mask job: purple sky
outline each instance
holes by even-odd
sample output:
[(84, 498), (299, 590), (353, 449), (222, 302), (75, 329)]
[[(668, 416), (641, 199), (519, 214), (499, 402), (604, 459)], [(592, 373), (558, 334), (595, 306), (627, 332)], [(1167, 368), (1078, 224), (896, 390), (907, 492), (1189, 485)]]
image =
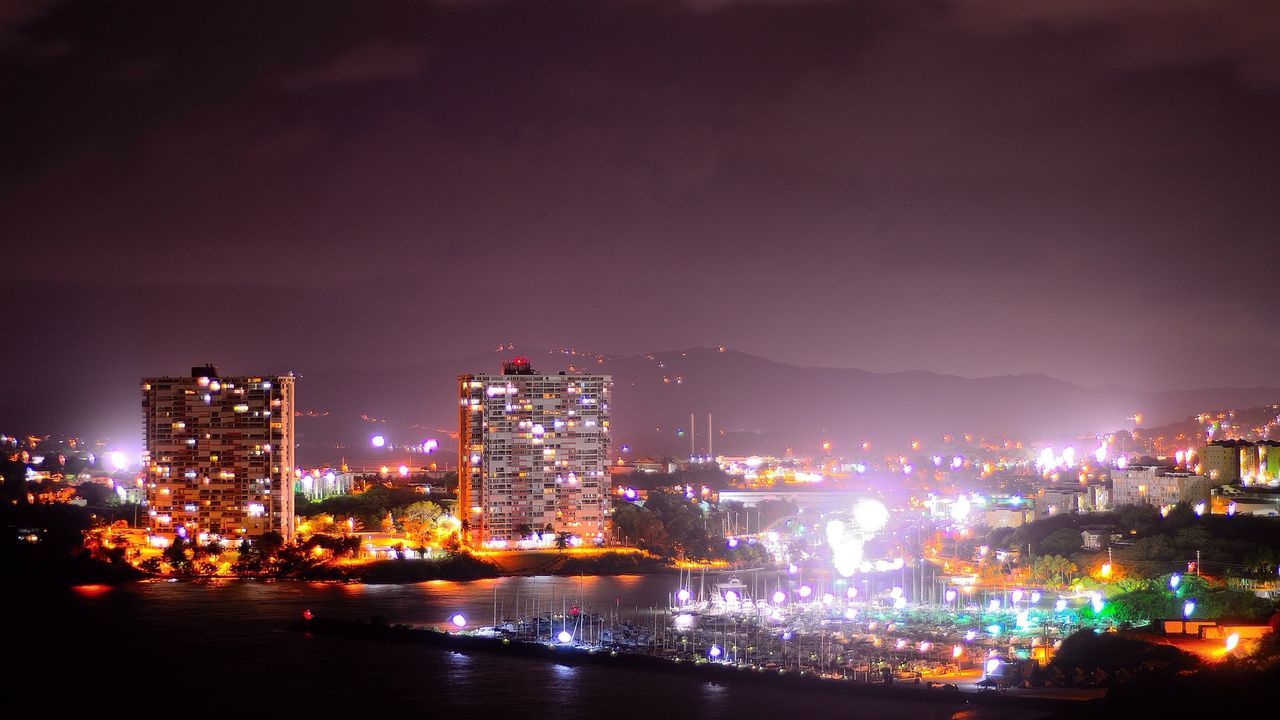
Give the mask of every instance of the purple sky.
[(0, 389), (56, 383), (69, 372), (117, 382), (210, 360), (230, 369), (388, 365), (468, 355), (504, 342), (618, 353), (719, 344), (789, 362), (885, 371), (917, 368), (973, 376), (1037, 371), (1089, 385), (1120, 383), (1143, 388), (1275, 384), (1280, 336), (1280, 6), (1271, 1), (1179, 0), (698, 1), (513, 3), (493, 1), (136, 3), (20, 0), (0, 7), (0, 281), (9, 341), (0, 363)]

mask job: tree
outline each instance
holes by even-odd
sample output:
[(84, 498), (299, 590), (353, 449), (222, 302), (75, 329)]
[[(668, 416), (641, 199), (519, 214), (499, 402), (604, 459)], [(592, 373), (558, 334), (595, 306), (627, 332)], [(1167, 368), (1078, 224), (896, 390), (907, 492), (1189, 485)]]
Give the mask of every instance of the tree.
[(1083, 543), (1081, 532), (1072, 527), (1064, 527), (1053, 531), (1034, 547), (1036, 554), (1063, 556), (1081, 550)]
[(409, 505), (404, 511), (400, 518), (400, 524), (412, 539), (422, 545), (426, 545), (435, 541), (438, 537), (442, 518), (446, 517), (444, 509), (435, 503), (428, 501), (420, 501)]
[(570, 533), (564, 531), (556, 532), (555, 542), (556, 548), (562, 551), (568, 547), (570, 537)]
[(268, 560), (273, 558), (278, 555), (285, 544), (284, 538), (279, 532), (273, 531), (269, 531), (260, 535), (254, 543), (255, 548)]
[(1068, 583), (1078, 570), (1077, 566), (1065, 557), (1058, 555), (1040, 555), (1031, 560), (1030, 573), (1032, 579), (1049, 587), (1061, 587)]
[(187, 553), (188, 542), (180, 536), (174, 538), (171, 544), (163, 551), (162, 556), (176, 573), (186, 573), (192, 570), (191, 559)]

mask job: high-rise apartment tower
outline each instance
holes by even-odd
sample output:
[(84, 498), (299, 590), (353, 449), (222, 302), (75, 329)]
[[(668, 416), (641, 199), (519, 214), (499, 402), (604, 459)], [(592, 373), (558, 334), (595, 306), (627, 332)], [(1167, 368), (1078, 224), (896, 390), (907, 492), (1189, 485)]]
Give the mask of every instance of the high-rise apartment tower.
[(530, 533), (567, 533), (588, 543), (606, 538), (611, 504), (609, 471), (611, 376), (602, 375), (541, 374), (533, 370), (528, 359), (519, 357), (503, 364), (502, 374), (469, 374), (459, 376), (459, 516), (465, 521), (468, 541), (474, 545), (501, 545), (529, 537)]
[(193, 540), (253, 538), (274, 530), (288, 539), (293, 535), (294, 495), (294, 380), (293, 376), (260, 377), (221, 377), (213, 366), (193, 367), (190, 377), (154, 377), (141, 381), (146, 454), (144, 460), (150, 529), (157, 535), (186, 537)]

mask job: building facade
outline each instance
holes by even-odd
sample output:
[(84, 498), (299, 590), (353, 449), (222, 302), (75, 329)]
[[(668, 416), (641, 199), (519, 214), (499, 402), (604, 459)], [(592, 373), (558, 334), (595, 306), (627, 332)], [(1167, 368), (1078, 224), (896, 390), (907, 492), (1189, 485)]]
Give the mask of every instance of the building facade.
[(155, 535), (187, 537), (194, 540), (254, 538), (272, 530), (291, 539), (294, 523), (294, 377), (220, 377), (214, 366), (193, 367), (190, 377), (155, 377), (142, 380), (145, 446), (144, 467), (150, 529)]
[(1251, 443), (1240, 440), (1211, 441), (1200, 451), (1200, 461), (1202, 472), (1215, 482), (1222, 484), (1237, 483), (1241, 478), (1241, 460), (1245, 450), (1251, 447)]
[(607, 538), (611, 505), (609, 472), (611, 376), (603, 375), (538, 374), (524, 357), (505, 363), (501, 374), (469, 374), (459, 376), (459, 516), (464, 519), (468, 543), (475, 545), (502, 545), (527, 538), (530, 533), (567, 533), (589, 543)]
[(1114, 506), (1145, 504), (1158, 506), (1171, 505), (1183, 502), (1193, 505), (1209, 502), (1213, 482), (1207, 476), (1186, 472), (1180, 472), (1152, 466), (1139, 466), (1113, 471), (1112, 501)]

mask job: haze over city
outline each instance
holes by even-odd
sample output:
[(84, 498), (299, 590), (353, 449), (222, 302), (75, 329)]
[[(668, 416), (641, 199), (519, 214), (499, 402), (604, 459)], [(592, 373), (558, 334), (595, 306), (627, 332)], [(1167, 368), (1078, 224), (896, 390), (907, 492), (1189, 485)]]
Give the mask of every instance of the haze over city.
[(1280, 169), (1277, 13), (1264, 2), (1116, 3), (981, 2), (682, 2), (626, 3), (383, 2), (371, 13), (344, 2), (151, 6), (87, 2), (22, 2), (0, 16), (0, 89), (8, 100), (0, 126), (0, 235), (8, 239), (1, 301), (29, 349), (53, 342), (56, 352), (7, 352), (0, 363), (4, 391), (71, 389), (77, 397), (199, 362), (308, 372), (347, 366), (369, 369), (467, 357), (502, 343), (625, 354), (722, 345), (782, 362), (886, 372), (918, 369), (976, 377), (1035, 372), (1092, 387), (1114, 384), (1149, 390), (1275, 385), (1278, 292), (1267, 254), (1280, 223), (1273, 197)]
[(1280, 681), (1280, 202), (1280, 2), (1269, 0), (262, 0), (0, 0), (0, 251), (0, 600), (15, 703), (76, 717), (191, 710), (224, 718), (392, 713), (475, 718), (827, 717), (1010, 720), (1197, 715), (1269, 704)]

